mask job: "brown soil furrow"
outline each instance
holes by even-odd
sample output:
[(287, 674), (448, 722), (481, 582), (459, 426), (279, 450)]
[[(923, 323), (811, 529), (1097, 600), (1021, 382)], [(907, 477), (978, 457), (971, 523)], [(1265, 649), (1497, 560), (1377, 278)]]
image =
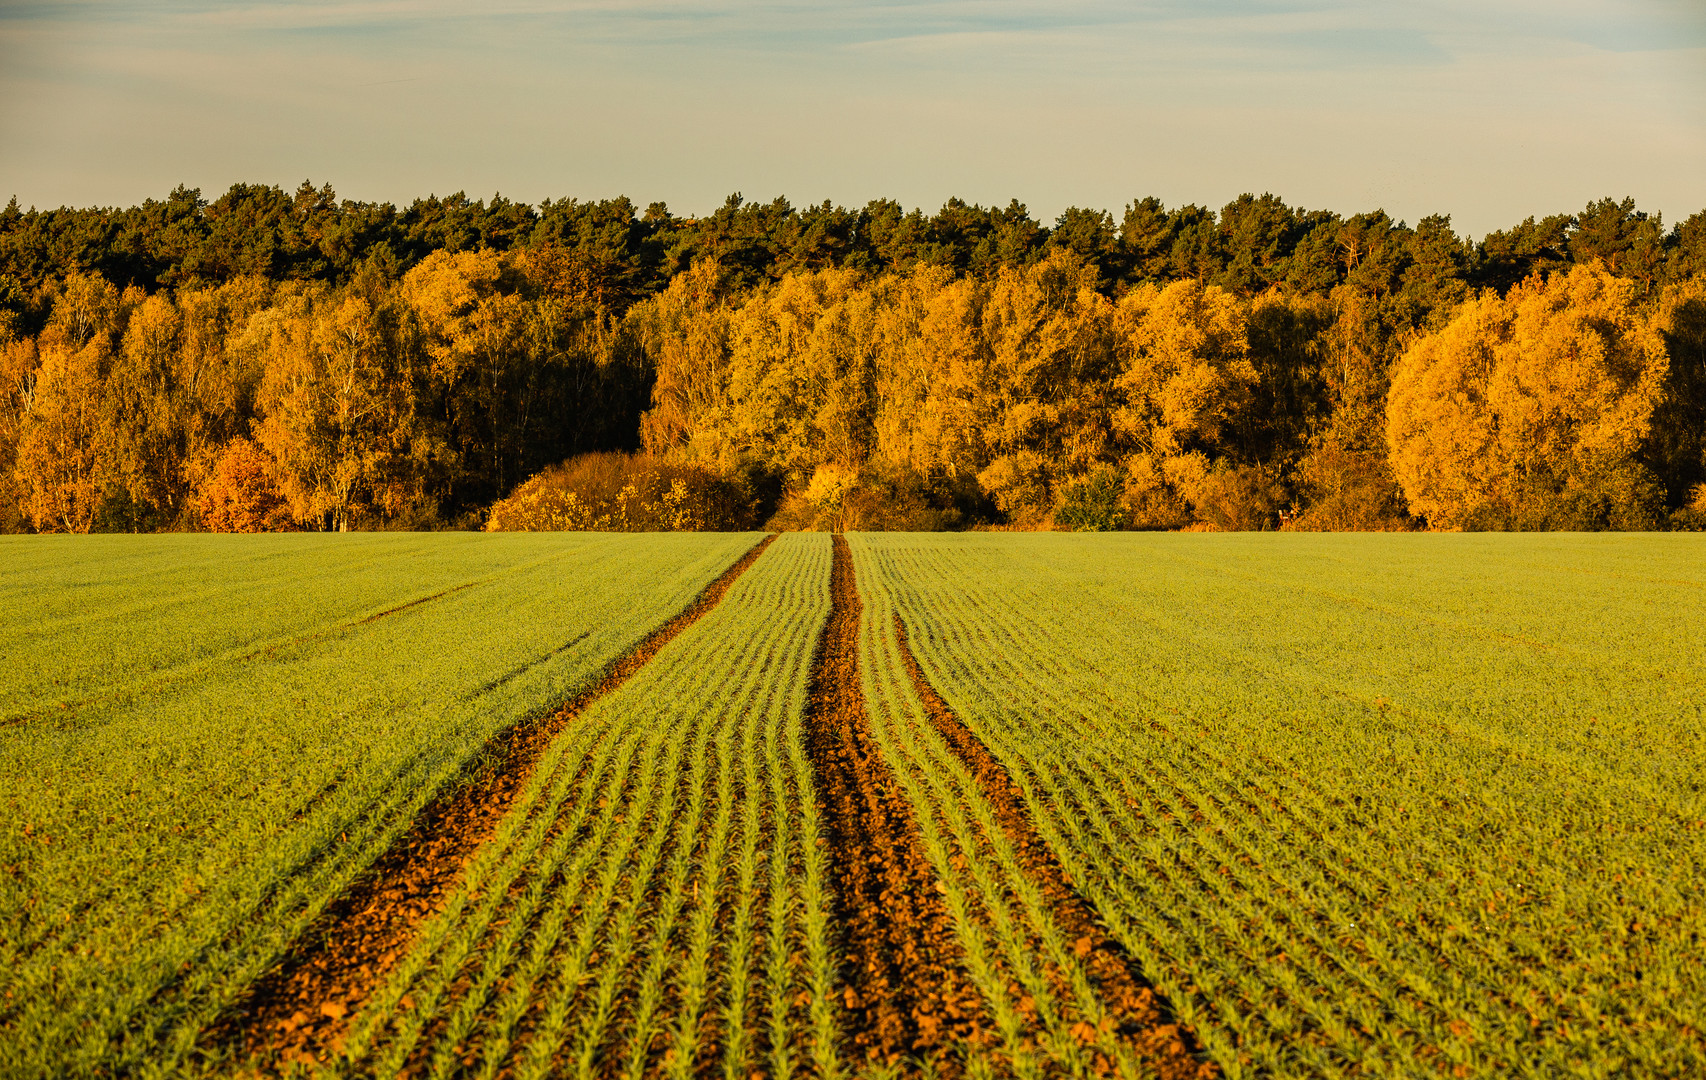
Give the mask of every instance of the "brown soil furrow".
[(847, 543), (839, 534), (833, 537), (832, 608), (812, 664), (807, 711), (807, 752), (817, 784), (843, 957), (842, 992), (855, 1053), (873, 1062), (906, 1067), (910, 1059), (935, 1058), (938, 1072), (957, 1070), (951, 1050), (957, 1043), (988, 1045), (995, 1040), (982, 1001), (965, 971), (962, 953), (909, 802), (874, 741), (861, 688), (858, 635), (862, 608)]
[(443, 903), (480, 846), (493, 835), (554, 737), (595, 701), (623, 685), (663, 647), (717, 604), (733, 583), (774, 540), (773, 534), (761, 541), (703, 591), (691, 605), (608, 666), (598, 681), (546, 717), (516, 725), (491, 738), (460, 779), (446, 783), (401, 836), (315, 920), (293, 949), (203, 1036), (204, 1044), (257, 1055), (272, 1062), (319, 1060), (339, 1048), (346, 1021), (406, 950), (420, 923)]
[(1200, 1058), (1198, 1044), (1190, 1031), (1171, 1019), (1165, 1002), (1142, 976), (1138, 963), (1104, 931), (1093, 906), (1077, 891), (1050, 846), (1038, 832), (1010, 775), (983, 743), (959, 719), (926, 678), (911, 649), (904, 621), (898, 612), (894, 616), (894, 627), (903, 660), (929, 720), (972, 774), (1031, 878), (1038, 884), (1048, 902), (1054, 923), (1073, 943), (1100, 998), (1118, 1025), (1117, 1036), (1141, 1055), (1162, 1080), (1205, 1079), (1219, 1075), (1217, 1066)]

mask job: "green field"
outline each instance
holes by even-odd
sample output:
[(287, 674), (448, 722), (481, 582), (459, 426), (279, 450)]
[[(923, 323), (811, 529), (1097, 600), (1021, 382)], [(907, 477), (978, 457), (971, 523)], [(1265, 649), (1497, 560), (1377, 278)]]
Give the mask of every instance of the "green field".
[[(1706, 544), (1688, 535), (907, 534), (783, 535), (746, 563), (760, 535), (375, 535), (0, 538), (0, 1074), (18, 1077), (275, 1073), (436, 1077), (1273, 1076), (1691, 1076), (1705, 1074), (1706, 932)], [(480, 805), (494, 824), (444, 848), (425, 843), (448, 808)], [(367, 953), (348, 941), (376, 906), (408, 911)], [(540, 731), (536, 757), (505, 756), (503, 732)], [(409, 892), (436, 858), (442, 888)]]

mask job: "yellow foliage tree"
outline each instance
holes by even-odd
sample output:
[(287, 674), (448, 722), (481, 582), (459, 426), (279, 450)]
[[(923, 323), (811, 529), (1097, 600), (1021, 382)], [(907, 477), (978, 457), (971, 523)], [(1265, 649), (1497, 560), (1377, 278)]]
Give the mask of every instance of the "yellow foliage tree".
[[(425, 259), (404, 277), (401, 290), (416, 322), (434, 381), (444, 389), (449, 437), (470, 466), (488, 475), (496, 491), (504, 492), (521, 480), (526, 466), (521, 458), (531, 417), (529, 409), (540, 366), (548, 360), (552, 345), (539, 331), (539, 308), (525, 295), (532, 285), (517, 260), (498, 252), (483, 250), (453, 253), (439, 250)], [(421, 451), (429, 456), (438, 452), (422, 440)]]
[(1662, 394), (1668, 361), (1662, 336), (1636, 311), (1633, 285), (1597, 267), (1578, 266), (1568, 273), (1524, 282), (1503, 299), (1489, 292), (1467, 302), (1443, 329), (1418, 341), (1404, 355), (1394, 373), (1387, 409), (1387, 438), (1392, 466), (1413, 512), (1426, 517), (1432, 527), (1641, 525), (1653, 487), (1633, 460)]
[(988, 465), (991, 457), (984, 435), (991, 359), (981, 325), (991, 286), (974, 278), (956, 280), (946, 268), (920, 267), (900, 286), (880, 290), (884, 327), (874, 388), (879, 400), (876, 415), (876, 454), (883, 463), (927, 475), (975, 476)]
[(251, 319), (271, 303), (274, 288), (263, 278), (242, 276), (212, 289), (180, 289), (175, 298), (181, 322), (174, 379), (182, 398), (180, 422), (182, 426), (185, 489), (201, 491), (229, 441), (246, 435), (255, 398), (263, 378), (267, 355), (245, 334)]
[(1243, 311), (1231, 293), (1193, 283), (1138, 291), (1117, 306), (1097, 290), (1097, 269), (1069, 251), (1058, 250), (1034, 266), (1002, 269), (993, 279), (959, 278), (932, 266), (873, 280), (843, 269), (791, 275), (731, 308), (716, 297), (714, 267), (698, 266), (634, 317), (659, 368), (652, 409), (643, 422), (648, 446), (657, 452), (674, 450), (725, 468), (753, 457), (790, 476), (801, 491), (822, 465), (874, 477), (970, 480), (1017, 522), (1047, 522), (1068, 484), (1137, 451), (1130, 470), (1140, 490), (1161, 489), (1189, 515), (1183, 491), (1200, 489), (1208, 449), (1257, 376), (1245, 357)]
[(1668, 501), (1696, 514), (1706, 510), (1700, 496), (1706, 493), (1706, 276), (1667, 285), (1657, 302), (1655, 324), (1665, 341), (1670, 360), (1665, 396), (1654, 415), (1653, 430), (1643, 449), (1643, 458), (1665, 477)]
[(727, 403), (716, 415), (715, 435), (701, 447), (711, 459), (729, 466), (759, 447), (772, 465), (796, 475), (808, 477), (820, 462), (858, 470), (868, 455), (871, 398), (870, 379), (873, 306), (857, 272), (836, 269), (790, 276), (757, 295), (730, 315)]
[(1235, 296), (1220, 287), (1187, 280), (1161, 287), (1150, 285), (1133, 290), (1117, 306), (1113, 328), (1121, 370), (1115, 384), (1121, 396), (1111, 422), (1130, 448), (1126, 463), (1133, 524), (1150, 527), (1176, 527), (1189, 521), (1193, 504), (1206, 497), (1211, 487), (1209, 456), (1224, 426), (1247, 399), (1259, 376), (1247, 357), (1247, 313)]
[(641, 419), (641, 437), (652, 453), (686, 450), (689, 455), (715, 460), (721, 439), (704, 437), (716, 426), (716, 417), (726, 414), (729, 402), (729, 314), (722, 297), (720, 268), (713, 260), (702, 260), (673, 278), (664, 292), (629, 311), (628, 321), (655, 368), (651, 407)]
[(110, 356), (108, 340), (100, 334), (78, 349), (61, 339), (49, 339), (41, 349), (41, 360), (18, 442), (15, 470), (23, 495), (25, 511), (35, 529), (42, 531), (87, 532), (91, 527), (103, 493), (103, 469), (112, 435), (103, 415), (102, 386)]
[(955, 369), (942, 386), (948, 398), (957, 387), (974, 391), (960, 397), (952, 416), (965, 426), (952, 434), (958, 444), (978, 447), (984, 464), (977, 476), (983, 489), (1018, 520), (1041, 520), (1053, 512), (1063, 480), (1087, 471), (1110, 451), (1107, 388), (1117, 365), (1110, 328), (1114, 308), (1096, 289), (1098, 273), (1094, 266), (1064, 250), (1057, 250), (1046, 260), (1021, 272), (1007, 269), (996, 278), (980, 316), (984, 347), (981, 363)]
[(0, 331), (0, 531), (11, 532), (26, 531), (29, 519), (24, 492), (26, 488), (16, 470), (18, 445), (27, 413), (32, 409), (39, 370), (39, 356), (35, 338), (13, 338), (9, 332)]
[(857, 474), (847, 467), (829, 464), (817, 467), (804, 494), (806, 502), (828, 519), (832, 532), (841, 530), (846, 499), (857, 483)]
[(256, 438), (277, 463), (279, 486), (297, 522), (319, 522), (341, 531), (350, 527), (359, 496), (373, 482), (392, 447), (385, 373), (372, 311), (364, 299), (351, 295), (335, 306), (321, 290), (311, 288), (280, 296), (280, 302), (255, 317), (247, 331), (251, 347), (266, 351), (266, 372), (258, 400), (264, 416)]
[(436, 251), (409, 272), (403, 280), (403, 292), (419, 321), (426, 338), (426, 348), (442, 381), (452, 385), (462, 378), (473, 376), (509, 354), (520, 333), (524, 299), (515, 293), (521, 277), (501, 252), (482, 250), (460, 252)]
[(1407, 528), (1409, 518), (1387, 454), (1385, 411), (1394, 347), (1383, 332), (1378, 301), (1363, 289), (1342, 284), (1327, 298), (1303, 296), (1292, 298), (1291, 303), (1316, 312), (1327, 324), (1313, 342), (1318, 358), (1318, 370), (1327, 410), (1308, 439), (1308, 449), (1296, 465), (1295, 480), (1306, 509), (1291, 523), (1295, 530), (1357, 531)]
[(123, 313), (121, 293), (97, 274), (71, 273), (54, 303), (49, 323), (37, 341), (39, 365), (32, 376), (18, 430), (14, 471), (27, 517), (38, 531), (88, 532), (101, 503), (113, 438), (109, 417), (105, 416), (104, 386), (112, 362), (113, 340)]
[(189, 491), (186, 487), (186, 400), (179, 380), (181, 317), (173, 301), (163, 293), (145, 299), (129, 316), (121, 347), (114, 357), (105, 392), (108, 424), (113, 438), (113, 481), (124, 489), (133, 505), (151, 507), (168, 518), (176, 518)]

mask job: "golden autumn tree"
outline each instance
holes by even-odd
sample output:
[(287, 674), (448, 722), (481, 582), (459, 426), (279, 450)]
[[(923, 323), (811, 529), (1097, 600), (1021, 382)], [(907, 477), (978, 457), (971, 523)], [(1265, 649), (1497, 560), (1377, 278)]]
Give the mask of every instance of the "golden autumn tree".
[(38, 531), (88, 532), (103, 496), (103, 464), (110, 440), (101, 399), (102, 381), (111, 350), (105, 341), (96, 341), (74, 350), (61, 341), (52, 341), (41, 350), (41, 362), (36, 374), (33, 399), (19, 438), (15, 466), (29, 518)]
[(1121, 369), (1115, 384), (1121, 399), (1112, 413), (1112, 425), (1131, 449), (1125, 461), (1133, 524), (1149, 527), (1176, 527), (1190, 522), (1194, 504), (1215, 487), (1210, 456), (1225, 425), (1243, 405), (1259, 376), (1247, 357), (1246, 310), (1230, 292), (1187, 279), (1164, 287), (1144, 286), (1130, 292), (1116, 307), (1113, 330)]
[(702, 266), (636, 314), (659, 370), (653, 409), (642, 422), (653, 451), (677, 452), (727, 468), (752, 459), (787, 475), (799, 491), (825, 466), (878, 484), (969, 484), (1014, 520), (1041, 524), (1057, 509), (1067, 487), (1119, 463), (1135, 447), (1157, 471), (1164, 465), (1180, 475), (1159, 480), (1187, 516), (1190, 504), (1173, 486), (1209, 472), (1203, 456), (1256, 377), (1244, 354), (1242, 308), (1230, 293), (1189, 283), (1169, 290), (1143, 289), (1120, 307), (1099, 292), (1097, 270), (1078, 256), (1060, 249), (1038, 263), (981, 280), (932, 267), (872, 279), (843, 269), (789, 275), (733, 306), (717, 299), (711, 270)]
[(1069, 252), (1057, 249), (1044, 261), (1023, 271), (1003, 270), (990, 289), (980, 318), (987, 362), (970, 369), (957, 365), (941, 385), (947, 397), (960, 388), (958, 418), (981, 427), (980, 437), (967, 430), (956, 434), (961, 443), (981, 441), (988, 461), (978, 473), (978, 482), (1002, 509), (1019, 520), (1040, 520), (1053, 511), (1063, 480), (1084, 473), (1107, 454), (1110, 440), (1108, 391), (1117, 366), (1110, 325), (1114, 306), (1097, 291), (1098, 269)]
[(874, 280), (851, 306), (869, 305), (861, 347), (870, 356), (871, 459), (881, 473), (919, 477), (930, 484), (972, 485), (1017, 520), (1041, 522), (1055, 509), (1063, 482), (1092, 468), (1110, 452), (1109, 397), (1115, 368), (1110, 331), (1112, 304), (1096, 291), (1097, 271), (1080, 257), (1061, 249), (1033, 267), (1000, 271), (993, 280), (957, 278), (941, 267), (920, 266), (910, 274)]
[(18, 443), (27, 413), (33, 408), (35, 389), (39, 373), (39, 355), (34, 337), (13, 337), (8, 326), (0, 335), (0, 532), (21, 532), (29, 527), (25, 490), (16, 471)]
[(870, 462), (876, 394), (873, 386), (884, 306), (862, 273), (841, 269), (795, 273), (748, 295), (744, 303), (726, 306), (719, 298), (715, 264), (705, 263), (677, 278), (677, 285), (628, 316), (658, 366), (653, 408), (641, 421), (648, 446), (728, 472), (756, 470), (785, 478), (795, 495), (789, 505), (797, 523), (837, 519), (819, 496), (824, 489), (814, 476), (836, 476), (835, 491), (848, 492)]
[(663, 292), (630, 310), (625, 320), (654, 366), (655, 377), (650, 408), (641, 418), (640, 435), (651, 453), (684, 452), (689, 456), (717, 460), (717, 438), (708, 445), (702, 436), (712, 428), (716, 416), (726, 412), (729, 402), (730, 328), (720, 266), (713, 260), (701, 260), (673, 278)]
[(1003, 271), (992, 281), (955, 277), (938, 267), (873, 279), (843, 268), (791, 274), (733, 306), (714, 301), (710, 271), (701, 267), (696, 292), (678, 284), (639, 315), (658, 365), (657, 391), (644, 427), (654, 449), (670, 448), (727, 469), (750, 460), (787, 475), (801, 492), (824, 467), (871, 482), (916, 484), (926, 477), (974, 481), (1007, 512), (1031, 521), (1052, 511), (1059, 478), (1086, 471), (1108, 454), (1108, 399), (1114, 364), (1109, 326), (1112, 305), (1096, 291), (1096, 269), (1063, 250), (1034, 267)]
[(956, 279), (947, 268), (920, 266), (900, 285), (882, 289), (882, 325), (875, 389), (879, 402), (875, 419), (877, 456), (891, 466), (904, 466), (924, 475), (940, 475), (970, 482), (989, 465), (992, 456), (984, 436), (990, 355), (981, 320), (990, 294), (990, 283), (974, 278)]
[(112, 440), (112, 482), (123, 491), (127, 502), (152, 517), (170, 520), (180, 516), (190, 491), (186, 481), (186, 401), (178, 376), (182, 320), (169, 295), (158, 294), (146, 298), (129, 315), (121, 346), (112, 360), (105, 390), (107, 423)]
[(944, 435), (953, 424), (939, 407), (939, 371), (949, 355), (976, 356), (974, 312), (980, 307), (983, 290), (956, 282), (950, 268), (920, 264), (908, 274), (883, 276), (872, 281), (867, 289), (873, 318), (871, 347), (874, 359), (872, 378), (871, 460), (884, 472), (973, 477), (981, 466), (963, 457)]
[(538, 276), (530, 279), (528, 260), (487, 250), (454, 253), (437, 251), (404, 276), (400, 292), (410, 311), (434, 381), (443, 394), (445, 437), (465, 469), (485, 479), (493, 493), (504, 493), (524, 478), (527, 464), (524, 457), (536, 420), (536, 399), (549, 367), (563, 360), (559, 331), (563, 313), (534, 292), (540, 284), (560, 275), (549, 263), (534, 267)]
[(266, 350), (255, 348), (246, 334), (250, 320), (271, 304), (274, 286), (260, 277), (240, 277), (213, 288), (179, 290), (174, 297), (180, 320), (174, 379), (180, 395), (185, 490), (200, 491), (230, 441), (248, 436), (267, 359)]
[(39, 361), (19, 428), (14, 470), (27, 515), (35, 529), (45, 531), (88, 532), (102, 501), (112, 437), (104, 407), (104, 386), (113, 353), (112, 340), (121, 312), (120, 293), (99, 275), (73, 273), (54, 302), (49, 322), (37, 342)]
[(1694, 516), (1706, 511), (1706, 276), (1666, 286), (1658, 301), (1655, 323), (1665, 342), (1670, 361), (1665, 395), (1654, 416), (1652, 432), (1643, 451), (1643, 460), (1650, 463), (1667, 489), (1667, 501)]
[(728, 407), (714, 414), (706, 448), (714, 459), (730, 465), (759, 454), (772, 466), (802, 479), (823, 463), (858, 472), (869, 454), (872, 302), (857, 273), (843, 269), (789, 275), (751, 298), (729, 318)]
[(1656, 487), (1635, 459), (1663, 391), (1668, 360), (1662, 336), (1636, 310), (1633, 284), (1598, 267), (1579, 266), (1544, 280), (1531, 277), (1502, 299), (1490, 291), (1466, 303), (1443, 329), (1420, 340), (1406, 352), (1394, 372), (1387, 410), (1387, 436), (1393, 469), (1413, 510), (1435, 527), (1642, 527), (1650, 522)]
[(333, 297), (317, 287), (283, 292), (277, 304), (259, 314), (248, 327), (249, 347), (265, 351), (266, 367), (258, 404), (263, 416), (256, 438), (276, 462), (280, 489), (297, 521), (347, 531), (392, 447), (382, 336), (372, 307), (360, 296)]
[(1386, 443), (1386, 400), (1397, 347), (1382, 328), (1379, 303), (1363, 289), (1342, 284), (1326, 298), (1304, 296), (1293, 298), (1291, 303), (1318, 311), (1328, 324), (1314, 341), (1317, 351), (1315, 368), (1324, 392), (1326, 413), (1307, 440), (1307, 450), (1296, 464), (1295, 481), (1305, 507), (1293, 526), (1300, 529), (1334, 531), (1374, 531), (1407, 528), (1409, 516), (1390, 464)]

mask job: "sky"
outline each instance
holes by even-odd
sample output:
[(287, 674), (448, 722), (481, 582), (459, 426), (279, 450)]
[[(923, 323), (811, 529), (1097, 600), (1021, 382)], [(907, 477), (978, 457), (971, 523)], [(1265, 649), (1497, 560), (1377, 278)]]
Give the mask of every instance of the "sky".
[(856, 206), (882, 196), (932, 211), (952, 195), (986, 204), (1018, 199), (1046, 223), (1071, 205), (1114, 211), (1141, 196), (1218, 207), (1243, 192), (1273, 192), (1294, 205), (1351, 213), (1378, 208), (1407, 221), (1443, 212), (1468, 236), (1625, 194), (1672, 223), (1706, 208), (1706, 3), (1699, 0), (1050, 0), (769, 0), (740, 4), (711, 0), (119, 0), (0, 0), (0, 195), (34, 206), (131, 205), (185, 183), (212, 199), (234, 182), (331, 183), (343, 198), (399, 202), (458, 191), (530, 202), (565, 196), (663, 201), (679, 215), (712, 211), (729, 194)]

